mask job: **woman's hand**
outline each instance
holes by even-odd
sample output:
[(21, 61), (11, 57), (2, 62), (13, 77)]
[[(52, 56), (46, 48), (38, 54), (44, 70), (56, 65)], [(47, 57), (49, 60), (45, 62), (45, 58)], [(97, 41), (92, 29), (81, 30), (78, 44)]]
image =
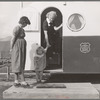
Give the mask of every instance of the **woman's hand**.
[(51, 47), (51, 46), (48, 42), (47, 44), (47, 48)]
[(47, 52), (48, 46), (43, 50), (46, 52)]

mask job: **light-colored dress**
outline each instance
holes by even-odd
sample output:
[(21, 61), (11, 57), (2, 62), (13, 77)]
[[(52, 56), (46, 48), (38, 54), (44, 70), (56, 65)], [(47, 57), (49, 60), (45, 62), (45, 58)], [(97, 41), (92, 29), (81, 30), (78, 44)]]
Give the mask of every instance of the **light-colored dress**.
[(16, 38), (16, 40), (12, 49), (12, 72), (17, 73), (18, 72), (22, 72), (23, 71), (25, 67), (26, 53), (26, 40), (24, 39), (25, 35), (24, 29), (19, 26), (18, 26), (14, 28), (13, 33), (13, 34)]

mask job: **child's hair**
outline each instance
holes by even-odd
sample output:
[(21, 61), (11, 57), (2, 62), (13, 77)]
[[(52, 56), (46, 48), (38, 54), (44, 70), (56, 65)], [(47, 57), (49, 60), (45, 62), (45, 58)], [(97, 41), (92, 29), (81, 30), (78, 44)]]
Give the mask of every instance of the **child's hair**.
[(40, 55), (44, 54), (44, 51), (43, 46), (42, 48), (41, 46), (37, 48), (36, 53), (36, 54)]
[(29, 19), (27, 18), (29, 17), (23, 16), (22, 16), (19, 21), (19, 24), (29, 24), (30, 25), (31, 24)]

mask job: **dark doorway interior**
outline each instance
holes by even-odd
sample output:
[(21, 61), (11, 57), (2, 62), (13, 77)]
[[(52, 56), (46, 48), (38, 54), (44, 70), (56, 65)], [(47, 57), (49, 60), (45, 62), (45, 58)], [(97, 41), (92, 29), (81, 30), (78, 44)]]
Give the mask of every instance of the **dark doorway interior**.
[[(47, 59), (47, 63), (48, 67), (47, 65), (46, 69), (57, 69), (62, 68), (62, 28), (60, 29), (56, 32), (57, 35), (56, 42), (57, 40), (56, 45), (56, 53), (54, 54), (53, 55), (52, 59)], [(45, 49), (46, 44), (45, 43), (45, 39), (43, 29), (43, 22), (46, 18), (46, 14), (50, 11), (56, 11), (57, 15), (57, 19), (55, 21), (56, 26), (59, 26), (62, 22), (62, 15), (60, 11), (56, 8), (52, 7), (50, 7), (46, 9), (42, 12), (41, 17), (41, 47), (42, 45)]]

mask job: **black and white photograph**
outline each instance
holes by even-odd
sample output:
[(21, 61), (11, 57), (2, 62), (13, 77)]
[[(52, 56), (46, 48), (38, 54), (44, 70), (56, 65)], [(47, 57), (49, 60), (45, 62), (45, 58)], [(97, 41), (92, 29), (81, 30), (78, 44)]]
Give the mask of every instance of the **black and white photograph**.
[(5, 99), (52, 99), (100, 99), (100, 1), (80, 1), (82, 0), (74, 1), (67, 0), (65, 1), (23, 1), (18, 1), (0, 1), (0, 99), (4, 100)]

